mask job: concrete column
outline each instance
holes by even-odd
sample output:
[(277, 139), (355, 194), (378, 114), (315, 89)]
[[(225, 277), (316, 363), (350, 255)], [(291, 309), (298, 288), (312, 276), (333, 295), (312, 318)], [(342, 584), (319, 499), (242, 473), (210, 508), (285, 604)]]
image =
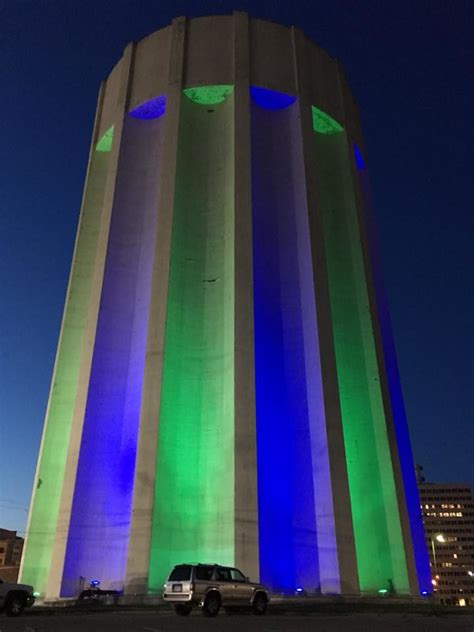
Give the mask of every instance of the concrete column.
[[(134, 56), (134, 44), (130, 44), (126, 47), (121, 63), (121, 75), (113, 142), (107, 176), (107, 180), (98, 237), (91, 292), (88, 308), (87, 321), (81, 355), (78, 385), (76, 393), (63, 488), (62, 490), (46, 596), (53, 598), (60, 594), (69, 525), (75, 485), (89, 381), (102, 287), (109, 232), (115, 191), (116, 179), (121, 144), (123, 121), (127, 110)], [(94, 141), (90, 151), (94, 151), (95, 143)]]
[[(373, 263), (370, 259), (369, 239), (363, 197), (355, 163), (354, 152), (351, 138), (346, 133), (347, 153), (349, 158), (357, 211), (360, 238), (371, 318), (384, 411), (388, 437), (399, 511), (406, 563), (411, 594), (415, 595), (419, 594), (418, 583), (414, 560), (413, 542), (410, 531), (410, 527), (402, 475), (391, 401), (386, 370), (383, 345), (381, 334), (372, 267)], [(343, 86), (340, 82), (341, 99), (345, 112), (347, 96)]]
[[(74, 409), (64, 483), (62, 491), (50, 570), (46, 595), (50, 597), (56, 597), (60, 594), (62, 577), (75, 483), (89, 382), (100, 301), (111, 218), (122, 135), (123, 121), (127, 108), (134, 54), (134, 44), (130, 44), (126, 47), (122, 60), (121, 77), (113, 144), (107, 176), (107, 181), (101, 217), (90, 299), (87, 316), (87, 323), (82, 350), (78, 384)], [(90, 151), (94, 151), (94, 142)]]
[(318, 188), (314, 166), (312, 117), (310, 95), (310, 76), (305, 48), (306, 42), (304, 34), (297, 29), (292, 28), (295, 69), (298, 86), (307, 196), (317, 318), (327, 437), (328, 441), (330, 466), (341, 592), (348, 594), (359, 593), (359, 587), (352, 520), (340, 408), (329, 294), (322, 220), (318, 206)]
[(234, 410), (235, 428), (235, 564), (253, 579), (259, 578), (256, 429), (255, 400), (253, 304), (251, 168), (249, 89), (249, 29), (248, 14), (234, 11), (234, 72), (235, 158), (235, 303), (235, 386), (234, 390), (235, 406)]
[(136, 464), (125, 590), (129, 594), (142, 594), (147, 592), (150, 552), (159, 418), (160, 414), (161, 386), (163, 361), (171, 238), (175, 185), (179, 117), (183, 70), (186, 23), (184, 16), (173, 20), (168, 71), (167, 103), (164, 124), (164, 137), (161, 152), (160, 180), (155, 257), (153, 266), (145, 365)]
[(71, 269), (69, 275), (68, 282), (55, 359), (52, 375), (49, 397), (45, 415), (45, 419), (37, 462), (33, 485), (25, 538), (24, 554), (22, 555), (19, 573), (20, 582), (21, 580), (26, 559), (26, 554), (29, 544), (29, 537), (34, 504), (35, 493), (39, 485), (39, 476), (42, 462), (43, 450), (47, 432), (47, 421), (49, 416), (51, 404), (57, 372), (61, 346), (63, 338), (68, 305), (73, 281), (74, 264), (78, 248), (78, 244), (80, 237), (80, 229), (85, 212), (86, 198), (88, 189), (91, 182), (91, 170), (92, 156), (94, 152), (98, 138), (100, 122), (105, 89), (105, 82), (102, 82), (99, 91), (87, 166), (78, 225), (73, 252)]

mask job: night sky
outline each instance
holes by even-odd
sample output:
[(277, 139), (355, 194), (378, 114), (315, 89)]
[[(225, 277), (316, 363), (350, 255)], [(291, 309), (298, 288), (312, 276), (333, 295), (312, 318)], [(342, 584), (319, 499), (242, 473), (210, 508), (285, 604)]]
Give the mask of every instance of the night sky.
[(368, 153), (386, 288), (389, 300), (415, 460), (424, 465), (428, 480), (474, 482), (473, 381), (473, 214), (474, 4), (472, 0), (363, 1), (312, 0), (236, 2), (121, 0), (4, 0), (0, 5), (0, 72), (2, 91), (0, 130), (0, 527), (24, 531), (66, 289), (99, 84), (122, 54), (124, 45), (168, 24), (175, 15), (194, 16), (244, 10), (254, 16), (304, 28), (307, 35), (343, 62), (350, 85), (359, 104)]

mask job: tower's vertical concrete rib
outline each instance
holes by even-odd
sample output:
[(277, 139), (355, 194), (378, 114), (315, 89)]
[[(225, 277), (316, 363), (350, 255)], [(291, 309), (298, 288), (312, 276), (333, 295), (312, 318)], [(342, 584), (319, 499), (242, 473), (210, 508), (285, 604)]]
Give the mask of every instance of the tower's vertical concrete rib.
[[(182, 84), (186, 20), (177, 17), (166, 31), (164, 42), (151, 35), (149, 39), (158, 40), (150, 52), (145, 49), (143, 57), (145, 62), (147, 51), (153, 64), (140, 78), (135, 87), (135, 102), (140, 105), (140, 91), (148, 90), (148, 80), (150, 73), (159, 82), (155, 89), (159, 95), (166, 95), (166, 114), (164, 118), (164, 136), (162, 148), (162, 164), (160, 173), (155, 176), (160, 181), (160, 195), (156, 209), (157, 217), (156, 241), (151, 282), (151, 295), (145, 357), (145, 366), (134, 482), (134, 488), (126, 578), (125, 582), (129, 591), (145, 593), (148, 588), (148, 581), (157, 441), (159, 420), (165, 326), (165, 314), (167, 299), (171, 233), (175, 184), (179, 118)], [(160, 56), (166, 60), (165, 68), (156, 67), (161, 61)], [(164, 74), (163, 78), (158, 75), (159, 69)], [(157, 95), (148, 93), (151, 98)]]
[(84, 582), (99, 578), (103, 586), (140, 594), (158, 592), (172, 565), (188, 562), (214, 562), (238, 567), (276, 591), (293, 592), (298, 586), (315, 593), (377, 593), (381, 588), (414, 595), (430, 591), (429, 565), (423, 541), (412, 459), (387, 310), (374, 245), (366, 160), (357, 110), (340, 65), (297, 29), (250, 18), (239, 11), (232, 15), (176, 20), (127, 48), (100, 91), (78, 230), (33, 493), (21, 577), (46, 597), (75, 596)]
[(235, 204), (235, 224), (234, 263), (235, 285), (235, 389), (234, 393), (235, 445), (235, 566), (245, 568), (248, 575), (259, 577), (256, 438), (254, 348), (252, 246), (252, 223), (249, 96), (250, 64), (249, 19), (245, 13), (234, 12), (234, 102), (235, 184), (234, 188)]
[[(71, 538), (70, 533), (73, 501), (77, 483), (77, 470), (81, 451), (84, 440), (84, 426), (91, 374), (96, 333), (99, 322), (99, 312), (104, 281), (104, 276), (115, 195), (117, 187), (117, 175), (121, 152), (124, 125), (130, 91), (130, 84), (133, 65), (134, 44), (130, 44), (125, 50), (121, 65), (117, 66), (114, 78), (116, 98), (113, 104), (104, 97), (104, 108), (113, 108), (116, 122), (106, 133), (116, 140), (113, 147), (101, 147), (99, 138), (95, 150), (96, 154), (110, 155), (104, 191), (104, 196), (100, 211), (100, 221), (90, 295), (88, 301), (82, 304), (87, 305), (86, 328), (80, 355), (80, 364), (78, 385), (75, 395), (75, 399), (64, 481), (62, 489), (56, 533), (56, 539), (53, 546), (51, 568), (48, 579), (47, 595), (56, 595), (60, 592), (63, 579), (66, 550)], [(77, 577), (75, 583), (72, 590), (77, 589)]]
[[(331, 561), (324, 565), (322, 573), (329, 573), (329, 592), (358, 593), (359, 589), (352, 526), (352, 514), (349, 496), (339, 399), (333, 339), (333, 325), (329, 300), (326, 258), (316, 173), (313, 167), (313, 152), (312, 143), (313, 133), (311, 105), (314, 98), (313, 93), (317, 79), (315, 70), (321, 63), (323, 52), (318, 50), (314, 56), (308, 54), (309, 43), (302, 32), (293, 27), (292, 32), (294, 68), (298, 84), (300, 117), (302, 133), (309, 229), (311, 237), (311, 266), (314, 288), (313, 294), (317, 315), (318, 330), (313, 343), (316, 349), (321, 372), (324, 412), (322, 423), (318, 436), (321, 447), (318, 458), (314, 457), (313, 466), (325, 471), (329, 470), (328, 477), (331, 486), (316, 504), (316, 513), (322, 537), (331, 538), (321, 549), (321, 556), (331, 556)], [(337, 561), (332, 560), (335, 554)]]

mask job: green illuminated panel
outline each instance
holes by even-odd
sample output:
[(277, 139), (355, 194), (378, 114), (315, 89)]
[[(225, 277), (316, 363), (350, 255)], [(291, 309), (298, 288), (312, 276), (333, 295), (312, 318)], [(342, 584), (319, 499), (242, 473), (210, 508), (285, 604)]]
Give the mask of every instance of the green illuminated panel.
[(57, 351), (56, 368), (50, 393), (42, 450), (39, 458), (38, 483), (33, 497), (29, 527), (25, 546), (21, 581), (34, 586), (36, 591), (45, 594), (51, 560), (52, 548), (57, 525), (59, 504), (63, 484), (74, 405), (77, 391), (80, 362), (89, 304), (106, 178), (109, 154), (96, 151), (92, 157), (75, 255), (72, 267), (69, 293), (65, 307), (62, 333)]
[(399, 513), (385, 419), (368, 298), (356, 207), (345, 132), (337, 134), (324, 132), (314, 134), (317, 165), (319, 198), (323, 220), (338, 380), (358, 569), (361, 591), (372, 592), (390, 588), (389, 580), (393, 581), (396, 591), (409, 593), (409, 587)]
[(183, 92), (190, 101), (203, 105), (213, 105), (221, 103), (225, 101), (227, 97), (233, 92), (233, 86), (229, 85), (215, 85), (213, 86), (204, 86), (184, 89)]
[(234, 349), (234, 217), (233, 100), (229, 99), (210, 112), (194, 101), (183, 99), (181, 104), (176, 185), (174, 208), (161, 399), (149, 576), (149, 587), (152, 592), (159, 591), (165, 578), (174, 564), (185, 562), (214, 562), (232, 565), (234, 558)]
[(96, 151), (101, 152), (110, 152), (112, 148), (114, 128), (112, 125), (104, 134), (98, 142), (96, 146)]
[(313, 130), (321, 134), (337, 134), (343, 130), (342, 126), (335, 120), (325, 113), (314, 106), (312, 106), (312, 114)]

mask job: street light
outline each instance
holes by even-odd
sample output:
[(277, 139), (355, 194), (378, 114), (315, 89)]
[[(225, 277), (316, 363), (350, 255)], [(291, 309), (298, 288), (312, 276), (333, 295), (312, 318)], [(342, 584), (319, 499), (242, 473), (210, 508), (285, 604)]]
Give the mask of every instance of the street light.
[(439, 543), (446, 543), (447, 541), (445, 537), (442, 533), (438, 533), (431, 537), (430, 538), (433, 557), (433, 563), (434, 575), (437, 576), (437, 567), (436, 552), (435, 541)]

